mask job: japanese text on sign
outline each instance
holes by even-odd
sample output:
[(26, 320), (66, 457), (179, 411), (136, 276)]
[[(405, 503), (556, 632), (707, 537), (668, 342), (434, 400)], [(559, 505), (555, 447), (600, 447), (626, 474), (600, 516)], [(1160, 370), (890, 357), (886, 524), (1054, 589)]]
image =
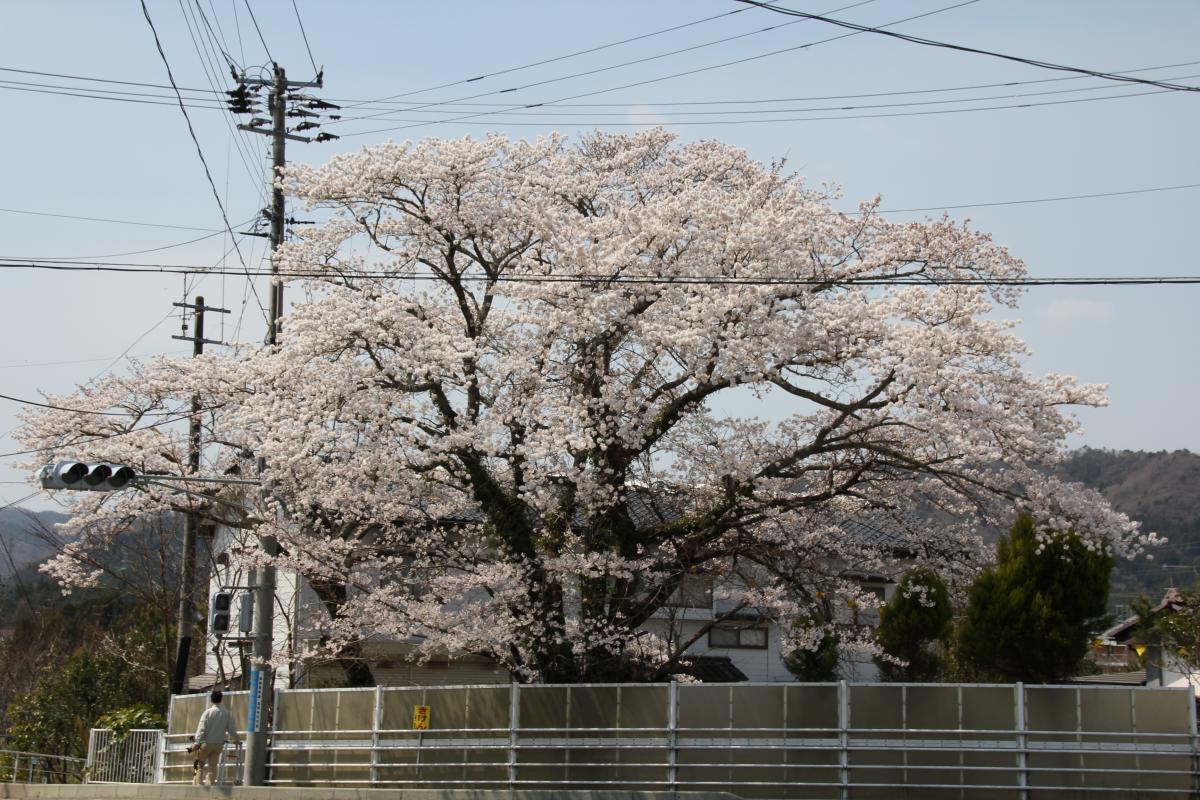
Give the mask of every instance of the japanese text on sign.
[(414, 730), (428, 730), (430, 719), (430, 707), (425, 705), (414, 706), (413, 717), (413, 722), (412, 726)]

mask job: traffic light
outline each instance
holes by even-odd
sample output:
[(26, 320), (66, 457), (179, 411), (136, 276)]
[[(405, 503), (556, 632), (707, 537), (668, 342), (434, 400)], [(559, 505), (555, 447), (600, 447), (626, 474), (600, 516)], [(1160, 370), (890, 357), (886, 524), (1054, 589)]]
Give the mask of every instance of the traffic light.
[(210, 600), (209, 617), (209, 634), (222, 636), (229, 633), (230, 629), (232, 601), (233, 597), (232, 593), (225, 591), (218, 591), (212, 595)]
[(43, 466), (39, 473), (39, 482), (44, 489), (63, 489), (93, 491), (114, 491), (125, 487), (136, 479), (136, 472), (128, 466), (108, 463), (89, 463), (77, 461), (65, 460)]

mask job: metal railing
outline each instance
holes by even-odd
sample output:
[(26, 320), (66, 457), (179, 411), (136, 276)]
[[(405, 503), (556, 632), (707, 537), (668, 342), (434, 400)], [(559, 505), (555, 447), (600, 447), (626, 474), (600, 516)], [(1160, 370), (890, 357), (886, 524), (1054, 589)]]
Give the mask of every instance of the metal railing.
[[(494, 686), (277, 691), (269, 757), (270, 785), (418, 788), (624, 788), (634, 790), (721, 790), (760, 800), (872, 797), (907, 788), (917, 797), (948, 789), (961, 798), (1100, 798), (1131, 791), (1140, 797), (1191, 797), (1197, 788), (1197, 737), (1195, 708), (1189, 691), (1078, 686), (843, 684), (805, 684)], [(176, 697), (172, 715), (182, 722), (203, 708), (186, 709)], [(413, 729), (417, 717), (429, 723), (429, 729)]]
[(87, 761), (87, 782), (92, 783), (158, 783), (161, 766), (164, 731), (155, 729), (133, 729), (119, 733), (113, 730), (95, 728), (90, 730)]
[(66, 756), (10, 750), (0, 750), (0, 782), (17, 783), (82, 783), (84, 777), (85, 759)]

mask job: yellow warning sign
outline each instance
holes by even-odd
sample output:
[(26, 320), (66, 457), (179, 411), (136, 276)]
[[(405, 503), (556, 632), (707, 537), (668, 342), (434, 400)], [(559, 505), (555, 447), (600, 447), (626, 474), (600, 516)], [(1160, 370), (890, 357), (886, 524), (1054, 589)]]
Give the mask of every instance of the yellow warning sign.
[(428, 730), (430, 721), (430, 706), (426, 705), (414, 705), (412, 726), (414, 730)]

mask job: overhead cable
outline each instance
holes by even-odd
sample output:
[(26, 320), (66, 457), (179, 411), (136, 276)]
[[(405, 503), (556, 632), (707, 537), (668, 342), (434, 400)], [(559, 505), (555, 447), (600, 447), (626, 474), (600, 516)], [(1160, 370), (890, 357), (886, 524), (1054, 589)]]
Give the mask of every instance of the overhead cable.
[[(662, 29), (554, 57), (528, 63), (518, 66), (496, 70), (469, 78), (452, 81), (392, 95), (369, 101), (350, 101), (344, 108), (351, 108), (374, 103), (379, 103), (436, 90), (476, 82), (495, 77), (569, 59), (691, 27), (696, 25), (737, 14), (749, 10), (745, 8), (737, 8), (730, 11)], [(769, 0), (769, 2), (779, 2), (779, 0)]]
[[(140, 0), (144, 16), (152, 32), (158, 53), (165, 66), (169, 80), (177, 96), (180, 109), (184, 116), (188, 130), (203, 168), (205, 175), (221, 214), (222, 219), (231, 238), (234, 250), (246, 276), (250, 278), (250, 270), (242, 256), (236, 234), (233, 230), (214, 180), (179, 91), (156, 29), (150, 16), (145, 0)], [(251, 285), (256, 301), (265, 318), (267, 313), (251, 280)]]
[[(853, 32), (802, 44), (693, 69), (605, 88), (583, 92), (537, 103), (525, 103), (494, 112), (482, 112), (434, 121), (417, 121), (407, 125), (340, 134), (342, 138), (414, 128), (444, 122), (454, 122), (539, 106), (554, 105), (558, 103), (664, 81), (714, 70), (794, 51), (801, 50), (855, 36), (859, 32)], [(980, 0), (964, 0), (954, 4), (893, 21), (879, 27), (888, 27), (945, 12), (978, 2)], [(496, 93), (486, 93), (462, 99), (470, 99)]]
[[(767, 28), (711, 41), (706, 43), (647, 57), (554, 77), (512, 87), (482, 92), (462, 97), (449, 101), (430, 101), (419, 105), (413, 106), (411, 110), (430, 108), (491, 96), (513, 93), (532, 88), (590, 76), (604, 72), (703, 48), (771, 30)], [(389, 112), (380, 112), (375, 114), (344, 117), (343, 122), (376, 118)], [(858, 0), (860, 1), (832, 10), (829, 14), (867, 4), (876, 0)], [(745, 59), (751, 60), (794, 50), (801, 47), (792, 47)], [(515, 106), (514, 108), (532, 107), (551, 103), (539, 103)], [(965, 0), (958, 5), (971, 4), (980, 0)], [(567, 100), (595, 93), (589, 93), (560, 99)], [(741, 60), (728, 63), (741, 63)], [(631, 85), (641, 85), (639, 82)]]
[(292, 0), (292, 4), (297, 22), (300, 30), (305, 47), (307, 53), (315, 75), (320, 72), (314, 59), (297, 4), (296, 0)]
[(0, 212), (94, 222), (160, 228), (196, 231), (201, 232), (224, 232), (224, 229), (217, 229), (138, 221), (73, 215), (22, 209), (0, 208)]
[(145, 411), (100, 411), (87, 409), (66, 407), (17, 397), (5, 394), (0, 394), (0, 398), (9, 401), (24, 405), (67, 412), (103, 416), (141, 417), (156, 416), (188, 417), (205, 413), (213, 409), (202, 409), (194, 412), (186, 411), (165, 411), (161, 412)]
[[(0, 72), (10, 72), (48, 77), (53, 77), (85, 81), (164, 89), (173, 89), (169, 85), (85, 76), (32, 70), (9, 67), (0, 67)], [(199, 89), (182, 87), (178, 91), (187, 92), (210, 93), (210, 89)]]
[[(757, 35), (801, 22), (806, 20), (796, 20), (793, 22), (759, 29), (669, 51), (600, 67), (531, 82), (517, 86), (488, 92), (472, 96), (472, 98), (516, 92), (550, 84), (557, 83), (581, 77), (588, 77), (610, 71), (666, 58)], [(384, 111), (373, 114), (345, 117), (344, 121), (371, 119), (379, 117), (389, 112)], [(850, 5), (842, 7), (836, 11), (841, 11), (875, 2), (877, 0), (861, 0)], [(425, 108), (444, 105), (440, 102), (433, 101), (417, 108)]]
[[(594, 283), (667, 285), (824, 286), (877, 286), (900, 285), (931, 286), (951, 285), (972, 286), (1039, 286), (1177, 285), (1200, 284), (1200, 275), (1019, 278), (981, 278), (929, 276), (920, 273), (858, 277), (853, 276), (753, 278), (695, 275), (662, 276), (618, 273), (608, 275), (596, 273), (583, 275), (507, 274), (494, 276), (480, 275), (462, 275), (459, 279), (466, 282), (590, 284)], [(71, 272), (86, 271), (143, 274), (244, 274), (236, 271), (177, 264), (85, 263), (38, 261), (0, 257), (0, 269), (34, 269)], [(438, 276), (401, 270), (343, 270), (330, 266), (307, 270), (253, 271), (252, 275), (291, 278), (348, 279), (398, 279), (433, 282), (443, 280)]]
[(986, 50), (884, 30), (880, 27), (872, 27), (835, 19), (825, 16), (781, 7), (757, 0), (735, 0), (742, 3), (785, 15), (823, 22), (858, 32), (880, 35), (916, 44), (987, 56), (1046, 69), (1070, 72), (1118, 82), (1136, 83), (1176, 91), (1200, 92), (1200, 87), (1188, 85), (1163, 82), (1060, 64)]
[(260, 41), (269, 60), (274, 62), (274, 58), (271, 54), (253, 11), (248, 0), (244, 0), (245, 6), (249, 14)]
[[(779, 103), (861, 99), (885, 97), (942, 93), (1085, 80), (1091, 76), (1070, 75), (1069, 76), (918, 89), (882, 91), (841, 95), (823, 95), (750, 99), (745, 97), (715, 100), (653, 100), (641, 99), (632, 101), (599, 103), (555, 103), (558, 108), (605, 108), (612, 107), (627, 108), (634, 105), (661, 107), (686, 106), (775, 104)], [(1119, 74), (1131, 74), (1198, 65), (1200, 61), (1189, 61), (1130, 69), (1120, 70)], [(509, 105), (502, 103), (477, 103), (446, 101), (444, 105), (454, 105), (459, 107), (500, 108)], [(417, 109), (409, 103), (395, 103), (392, 111), (399, 113)], [(369, 102), (335, 98), (330, 99), (346, 107), (353, 103), (363, 104)]]

